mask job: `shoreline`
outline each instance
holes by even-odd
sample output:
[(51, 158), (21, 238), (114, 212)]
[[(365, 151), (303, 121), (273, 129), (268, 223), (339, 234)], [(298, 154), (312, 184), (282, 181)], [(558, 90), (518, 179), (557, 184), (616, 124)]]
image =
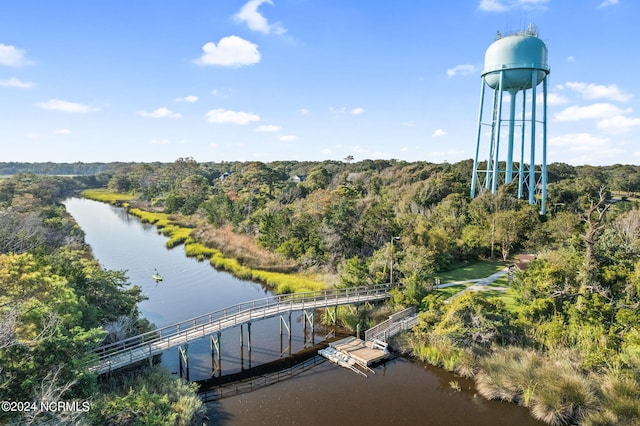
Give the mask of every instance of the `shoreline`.
[(124, 208), (130, 214), (145, 223), (155, 225), (158, 231), (169, 238), (165, 246), (170, 249), (180, 245), (185, 245), (185, 252), (188, 257), (194, 257), (199, 261), (207, 260), (213, 268), (230, 273), (237, 278), (257, 282), (277, 294), (284, 294), (314, 291), (327, 289), (331, 287), (327, 282), (319, 280), (315, 276), (310, 274), (278, 272), (251, 268), (240, 263), (237, 259), (225, 256), (222, 251), (206, 245), (198, 240), (192, 235), (199, 229), (197, 224), (183, 222), (174, 215), (165, 213), (148, 211), (131, 205), (134, 195), (118, 193), (98, 189), (99, 190), (83, 190), (79, 196), (90, 200), (107, 203), (117, 207)]

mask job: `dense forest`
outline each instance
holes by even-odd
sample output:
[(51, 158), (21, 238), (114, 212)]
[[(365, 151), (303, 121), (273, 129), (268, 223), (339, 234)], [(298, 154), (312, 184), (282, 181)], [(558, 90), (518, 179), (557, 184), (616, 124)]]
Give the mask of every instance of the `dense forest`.
[[(248, 268), (319, 275), (327, 286), (356, 286), (399, 281), (405, 286), (389, 303), (395, 308), (416, 304), (420, 310), (420, 324), (401, 344), (420, 359), (474, 379), (479, 393), (486, 397), (518, 403), (529, 408), (534, 416), (550, 424), (640, 424), (640, 211), (636, 196), (640, 189), (640, 166), (620, 165), (602, 167), (550, 164), (546, 217), (539, 214), (540, 209), (514, 197), (513, 187), (502, 186), (496, 194), (484, 193), (470, 200), (471, 160), (450, 164), (388, 160), (293, 162), (200, 163), (185, 157), (168, 164), (120, 163), (93, 176), (47, 178), (24, 173), (0, 181), (0, 305), (4, 325), (0, 349), (3, 396), (35, 397), (44, 379), (68, 384), (68, 398), (80, 398), (97, 386), (105, 392), (95, 419), (127, 413), (126, 404), (149, 404), (158, 396), (150, 389), (131, 395), (114, 390), (110, 393), (79, 365), (53, 370), (58, 351), (80, 355), (115, 333), (148, 327), (133, 309), (141, 296), (138, 289), (126, 286), (126, 277), (115, 271), (100, 271), (82, 242), (82, 235), (58, 203), (66, 194), (88, 187), (103, 187), (114, 193), (128, 193), (130, 207), (165, 214), (190, 226), (190, 239), (235, 259)], [(536, 254), (536, 259), (514, 275), (506, 299), (466, 292), (446, 302), (434, 285), (440, 274), (483, 258), (510, 261), (518, 253)], [(196, 403), (183, 403), (191, 409), (182, 412), (166, 411), (181, 419), (198, 414)], [(113, 292), (118, 309), (104, 309), (104, 291)], [(185, 384), (182, 393), (171, 397), (187, 401), (193, 395)]]
[(37, 163), (13, 162), (0, 162), (0, 175), (9, 176), (21, 173), (29, 173), (41, 175), (58, 175), (62, 176), (91, 175), (95, 175), (114, 171), (120, 163), (85, 163), (81, 162), (71, 163), (55, 163), (51, 162)]

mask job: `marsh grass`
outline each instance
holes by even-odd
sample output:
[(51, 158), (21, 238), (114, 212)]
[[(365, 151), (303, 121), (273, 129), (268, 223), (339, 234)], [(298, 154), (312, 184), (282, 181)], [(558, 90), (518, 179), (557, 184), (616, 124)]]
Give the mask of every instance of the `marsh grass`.
[(139, 218), (144, 223), (154, 224), (160, 232), (170, 238), (165, 244), (167, 248), (172, 248), (185, 243), (189, 238), (194, 229), (190, 227), (187, 227), (183, 224), (178, 224), (176, 219), (172, 215), (159, 212), (151, 212), (136, 208), (129, 209), (129, 213)]
[(525, 399), (530, 400), (535, 384), (535, 372), (540, 366), (542, 362), (539, 355), (534, 351), (515, 347), (497, 349), (489, 356), (483, 358), (480, 362), (480, 369), (475, 378), (478, 393), (488, 399), (495, 399), (518, 403), (523, 403)]
[(92, 200), (104, 202), (112, 204), (120, 204), (124, 202), (130, 201), (134, 199), (135, 195), (130, 193), (117, 193), (109, 191), (105, 189), (86, 189), (81, 192), (81, 196)]
[(570, 354), (563, 353), (543, 356), (531, 349), (509, 347), (495, 349), (492, 355), (483, 358), (479, 363), (480, 369), (475, 378), (478, 393), (488, 399), (495, 399), (512, 402), (528, 407), (533, 417), (551, 425), (561, 425), (581, 423), (589, 414), (595, 412), (599, 406), (599, 400), (593, 382), (583, 374), (578, 365), (571, 360)]
[(473, 377), (474, 373), (475, 357), (471, 351), (457, 347), (447, 340), (438, 338), (430, 338), (427, 342), (411, 341), (414, 355), (422, 361), (449, 371), (452, 371), (464, 377)]
[(640, 425), (640, 380), (631, 376), (622, 376), (616, 373), (613, 373), (603, 378), (601, 376), (594, 379), (601, 383), (601, 390), (603, 402), (601, 410), (592, 412), (586, 417), (584, 424), (588, 426), (621, 425)]
[(579, 369), (566, 359), (562, 360), (558, 359), (545, 363), (540, 369), (537, 380), (538, 386), (531, 399), (530, 411), (535, 418), (551, 425), (560, 425), (580, 423), (591, 411), (595, 411), (598, 406), (598, 399), (593, 385), (582, 373)]
[(236, 259), (241, 264), (252, 269), (276, 272), (288, 273), (296, 271), (297, 267), (296, 263), (270, 251), (258, 246), (254, 238), (234, 232), (230, 226), (216, 228), (208, 225), (199, 227), (193, 234), (194, 239), (209, 247), (219, 250), (225, 257)]
[(220, 250), (206, 246), (201, 243), (188, 239), (185, 245), (185, 251), (187, 256), (194, 257), (200, 261), (208, 260), (214, 268), (227, 271), (239, 278), (260, 282), (279, 294), (304, 292), (322, 290), (327, 287), (323, 281), (314, 275), (298, 273), (285, 273), (253, 269), (243, 265), (236, 259), (225, 257)]
[[(260, 282), (278, 294), (315, 291), (325, 289), (327, 285), (321, 276), (296, 272), (293, 264), (282, 259), (265, 250), (259, 248), (251, 237), (235, 234), (230, 228), (216, 229), (206, 226), (195, 228), (191, 221), (184, 217), (160, 212), (153, 212), (137, 208), (129, 208), (128, 212), (143, 222), (155, 225), (159, 232), (168, 237), (166, 248), (172, 248), (184, 243), (186, 255), (201, 261), (208, 260), (214, 268), (230, 272), (238, 278)], [(112, 193), (105, 190), (91, 190), (81, 195), (96, 200), (114, 204), (121, 201), (133, 199), (133, 195)], [(226, 248), (224, 252), (215, 245)]]

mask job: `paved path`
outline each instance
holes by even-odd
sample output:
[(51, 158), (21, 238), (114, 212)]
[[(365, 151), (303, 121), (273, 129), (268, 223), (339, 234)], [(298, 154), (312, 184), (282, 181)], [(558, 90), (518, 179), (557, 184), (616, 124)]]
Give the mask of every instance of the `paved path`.
[[(473, 283), (473, 284), (451, 297), (454, 297), (466, 291), (484, 291), (489, 289), (499, 291), (506, 291), (507, 287), (499, 286), (486, 287), (490, 284), (494, 282), (508, 273), (508, 267), (505, 268), (485, 278), (478, 279), (474, 279), (462, 281), (457, 281), (438, 285), (433, 288), (445, 288), (450, 287), (462, 284)], [(451, 298), (447, 299), (448, 302)]]

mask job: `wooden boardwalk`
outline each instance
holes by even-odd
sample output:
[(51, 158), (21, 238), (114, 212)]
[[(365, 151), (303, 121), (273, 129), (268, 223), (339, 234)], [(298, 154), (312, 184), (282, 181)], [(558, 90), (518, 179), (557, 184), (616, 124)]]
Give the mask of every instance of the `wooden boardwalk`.
[(91, 369), (100, 375), (147, 359), (164, 351), (225, 330), (236, 326), (296, 311), (309, 310), (341, 305), (380, 301), (389, 297), (389, 291), (392, 287), (386, 284), (369, 287), (360, 287), (276, 296), (242, 303), (132, 337), (97, 348), (93, 351), (98, 357), (98, 363)]

